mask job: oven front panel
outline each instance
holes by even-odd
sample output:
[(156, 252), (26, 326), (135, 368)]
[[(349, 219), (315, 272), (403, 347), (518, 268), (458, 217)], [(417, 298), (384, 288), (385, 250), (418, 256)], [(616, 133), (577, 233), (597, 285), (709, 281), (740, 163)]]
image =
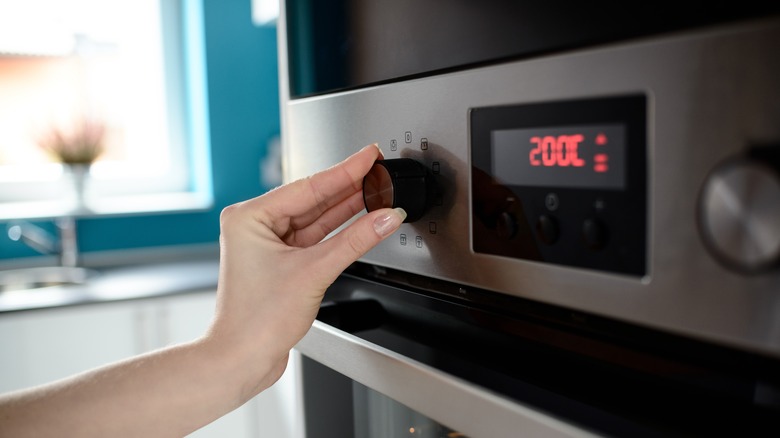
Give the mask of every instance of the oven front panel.
[[(559, 306), (780, 358), (780, 271), (775, 266), (751, 272), (736, 268), (713, 250), (713, 238), (701, 229), (700, 201), (714, 171), (724, 162), (740, 159), (758, 148), (776, 156), (780, 142), (780, 21), (775, 19), (711, 28), (433, 76), (316, 97), (282, 101), (285, 180), (290, 181), (327, 168), (367, 144), (378, 142), (386, 158), (413, 158), (430, 167), (442, 189), (442, 196), (421, 220), (407, 224), (362, 259), (365, 263), (459, 284), (457, 294), (466, 299), (477, 288)], [(609, 167), (624, 174), (613, 182), (557, 174), (549, 177), (518, 170), (529, 164), (521, 160), (546, 159), (550, 168), (569, 163), (565, 144), (575, 144), (572, 126), (594, 140), (605, 128), (608, 138), (628, 138), (608, 158)], [(509, 223), (517, 228), (512, 246), (481, 229), (474, 207), (486, 198), (475, 189), (475, 170), (492, 146), (491, 176), (503, 176), (511, 198), (533, 213)], [(548, 105), (565, 107), (573, 102), (593, 102), (593, 114), (600, 112), (598, 102), (625, 101), (639, 102), (638, 116), (590, 118), (588, 106), (575, 110), (576, 117), (560, 119), (557, 110), (528, 122), (521, 114)], [(602, 248), (571, 259), (565, 245), (575, 248), (585, 219), (595, 215), (610, 238), (602, 241)], [(559, 238), (551, 244), (539, 243), (538, 218), (544, 214), (555, 220)], [(547, 156), (501, 149), (506, 142), (540, 147)], [(499, 115), (474, 123), (474, 113), (493, 110)], [(616, 270), (624, 257), (628, 266)], [(770, 239), (777, 234), (770, 224)], [(510, 120), (502, 125), (501, 114)]]

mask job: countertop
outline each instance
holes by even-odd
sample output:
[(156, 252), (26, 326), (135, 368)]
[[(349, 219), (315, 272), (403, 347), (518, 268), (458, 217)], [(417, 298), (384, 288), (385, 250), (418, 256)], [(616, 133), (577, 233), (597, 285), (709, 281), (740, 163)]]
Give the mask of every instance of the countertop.
[(37, 289), (15, 290), (0, 292), (0, 313), (25, 311), (39, 309), (148, 298), (203, 291), (216, 291), (219, 266), (218, 259), (210, 258), (202, 260), (190, 260), (174, 262), (169, 261), (165, 262), (101, 268), (95, 269), (95, 275), (84, 284), (42, 287)]

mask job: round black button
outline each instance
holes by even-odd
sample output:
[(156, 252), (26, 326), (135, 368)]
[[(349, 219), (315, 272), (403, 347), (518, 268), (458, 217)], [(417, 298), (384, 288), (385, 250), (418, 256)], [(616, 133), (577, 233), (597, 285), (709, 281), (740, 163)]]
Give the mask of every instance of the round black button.
[(541, 215), (536, 222), (536, 229), (537, 235), (542, 242), (548, 245), (554, 244), (559, 239), (559, 230), (557, 222), (554, 217), (547, 215)]
[(597, 219), (587, 219), (583, 222), (582, 233), (583, 241), (587, 247), (593, 250), (598, 250), (603, 248), (606, 244), (608, 235), (606, 227)]
[(407, 214), (405, 222), (413, 222), (421, 218), (427, 210), (435, 201), (437, 190), (437, 186), (432, 174), (425, 165), (413, 159), (407, 158), (377, 160), (363, 180), (363, 193), (364, 203), (368, 211), (372, 211), (382, 208), (403, 208)]
[(496, 225), (496, 229), (497, 235), (501, 238), (505, 240), (509, 240), (515, 236), (517, 232), (518, 228), (515, 216), (508, 212), (503, 212), (498, 216)]

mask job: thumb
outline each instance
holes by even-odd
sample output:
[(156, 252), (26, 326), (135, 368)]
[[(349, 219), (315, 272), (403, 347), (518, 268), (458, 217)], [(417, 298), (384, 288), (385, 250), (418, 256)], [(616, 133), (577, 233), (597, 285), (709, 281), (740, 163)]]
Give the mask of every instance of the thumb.
[(406, 212), (401, 208), (386, 208), (371, 212), (363, 216), (335, 235), (317, 245), (325, 252), (321, 259), (325, 264), (325, 269), (338, 269), (334, 274), (334, 278), (351, 264), (370, 250), (385, 238), (397, 230), (406, 217)]

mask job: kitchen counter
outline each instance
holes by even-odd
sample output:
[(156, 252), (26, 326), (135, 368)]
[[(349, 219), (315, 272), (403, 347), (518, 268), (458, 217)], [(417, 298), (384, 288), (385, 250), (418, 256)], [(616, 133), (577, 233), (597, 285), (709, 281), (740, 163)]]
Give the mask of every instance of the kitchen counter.
[(24, 311), (38, 309), (157, 297), (203, 291), (216, 291), (219, 267), (218, 258), (209, 258), (201, 260), (171, 261), (155, 263), (99, 268), (93, 270), (94, 274), (85, 283), (42, 287), (34, 289), (23, 289), (0, 292), (0, 313)]

